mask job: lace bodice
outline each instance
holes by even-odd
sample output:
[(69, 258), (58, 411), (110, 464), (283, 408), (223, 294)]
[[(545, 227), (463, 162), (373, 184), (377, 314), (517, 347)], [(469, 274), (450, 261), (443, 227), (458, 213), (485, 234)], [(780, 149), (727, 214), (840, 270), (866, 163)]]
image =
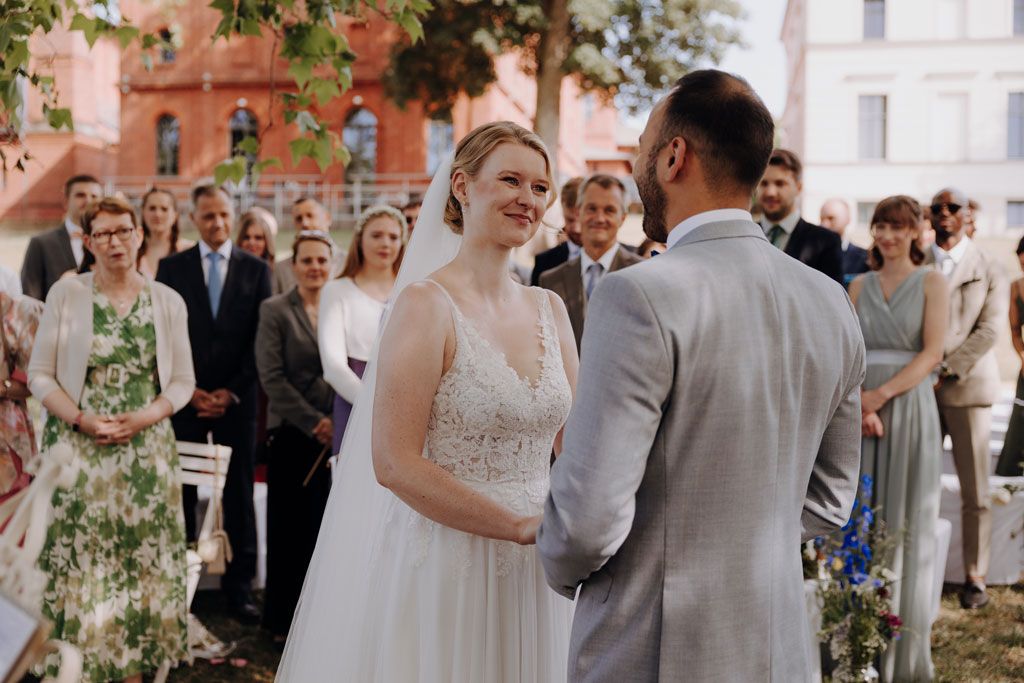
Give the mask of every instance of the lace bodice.
[(533, 288), (539, 311), (536, 332), (541, 342), (541, 373), (535, 387), (516, 373), (503, 354), (495, 350), (463, 316), (446, 291), (452, 311), (456, 338), (456, 347), (452, 365), (442, 378), (435, 395), (430, 415), (424, 455), (464, 482), (499, 496), (504, 503), (517, 507), (512, 498), (522, 499), (524, 488), (531, 503), (542, 504), (547, 487), (551, 451), (555, 435), (567, 417), (572, 401), (571, 391), (563, 369), (559, 343), (548, 296), (543, 289)]

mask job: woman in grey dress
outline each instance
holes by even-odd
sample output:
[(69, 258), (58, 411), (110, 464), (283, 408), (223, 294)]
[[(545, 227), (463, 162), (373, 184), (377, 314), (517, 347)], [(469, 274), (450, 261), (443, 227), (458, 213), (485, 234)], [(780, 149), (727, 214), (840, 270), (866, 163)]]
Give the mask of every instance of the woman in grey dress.
[(933, 389), (935, 368), (941, 363), (947, 316), (946, 281), (938, 271), (919, 267), (925, 256), (918, 244), (921, 209), (914, 199), (901, 195), (882, 200), (876, 207), (870, 227), (874, 242), (868, 256), (872, 271), (852, 281), (849, 293), (859, 315), (867, 350), (868, 371), (862, 389), (862, 472), (874, 478), (874, 499), (871, 503), (890, 534), (899, 535), (889, 567), (901, 578), (894, 585), (892, 605), (904, 624), (901, 639), (891, 643), (884, 656), (880, 673), (883, 681), (929, 681), (933, 676), (930, 648), (934, 570), (935, 526), (938, 516), (942, 450), (939, 418)]

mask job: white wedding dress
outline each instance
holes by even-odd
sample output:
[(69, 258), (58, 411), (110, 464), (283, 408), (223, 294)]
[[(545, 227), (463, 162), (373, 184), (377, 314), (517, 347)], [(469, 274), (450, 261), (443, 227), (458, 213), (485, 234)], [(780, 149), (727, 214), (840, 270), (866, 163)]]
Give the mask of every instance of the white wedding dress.
[[(339, 471), (278, 674), (278, 681), (311, 683), (337, 681), (396, 683), (551, 683), (565, 680), (573, 603), (548, 588), (535, 547), (471, 535), (429, 520), (372, 480), (366, 444), (347, 432)], [(572, 398), (561, 360), (560, 346), (547, 292), (533, 287), (538, 309), (537, 328), (522, 331), (537, 337), (542, 371), (535, 385), (520, 376), (462, 315), (444, 288), (432, 280), (450, 303), (456, 338), (455, 358), (439, 384), (432, 405), (423, 455), (475, 490), (522, 515), (541, 514), (548, 488), (550, 455), (554, 437), (568, 415)], [(356, 408), (369, 429), (366, 400), (362, 393)]]

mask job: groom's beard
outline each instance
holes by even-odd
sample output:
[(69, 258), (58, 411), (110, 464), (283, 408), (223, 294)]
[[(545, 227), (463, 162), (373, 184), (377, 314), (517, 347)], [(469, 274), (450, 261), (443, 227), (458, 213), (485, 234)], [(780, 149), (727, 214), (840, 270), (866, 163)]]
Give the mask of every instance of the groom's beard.
[(657, 182), (654, 169), (654, 164), (648, 161), (640, 182), (636, 185), (644, 210), (642, 225), (644, 234), (655, 242), (665, 243), (667, 237), (667, 230), (664, 218), (666, 206), (666, 199), (664, 191)]

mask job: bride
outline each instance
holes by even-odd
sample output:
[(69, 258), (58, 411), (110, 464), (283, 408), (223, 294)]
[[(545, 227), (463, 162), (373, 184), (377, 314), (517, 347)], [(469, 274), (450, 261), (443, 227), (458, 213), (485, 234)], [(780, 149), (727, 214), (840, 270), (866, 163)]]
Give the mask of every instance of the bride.
[(578, 364), (573, 334), (563, 302), (550, 291), (516, 285), (508, 276), (509, 253), (532, 238), (554, 197), (548, 154), (538, 136), (512, 123), (499, 121), (476, 128), (458, 144), (454, 157), (434, 175), (394, 291), (398, 293), (370, 366), (343, 443), (339, 469), (277, 677), (279, 681), (481, 682), (547, 682), (565, 679), (572, 603), (548, 589), (533, 545), (547, 489), (550, 453), (560, 449), (560, 430), (569, 412)]

